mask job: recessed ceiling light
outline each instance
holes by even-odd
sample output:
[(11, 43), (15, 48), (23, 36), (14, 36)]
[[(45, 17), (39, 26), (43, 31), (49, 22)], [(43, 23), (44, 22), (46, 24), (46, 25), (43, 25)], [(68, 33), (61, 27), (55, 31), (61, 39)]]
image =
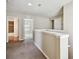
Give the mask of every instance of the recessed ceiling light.
[(41, 5), (43, 4), (38, 4), (39, 7), (43, 6)]
[(32, 6), (32, 3), (28, 3), (28, 6)]

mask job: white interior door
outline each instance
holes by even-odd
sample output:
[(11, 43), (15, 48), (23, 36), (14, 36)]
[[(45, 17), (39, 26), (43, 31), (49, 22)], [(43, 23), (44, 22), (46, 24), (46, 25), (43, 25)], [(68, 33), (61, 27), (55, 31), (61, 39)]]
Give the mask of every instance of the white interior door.
[(31, 19), (25, 19), (23, 20), (24, 26), (23, 24), (24, 28), (23, 27), (24, 31), (23, 29), (24, 35), (23, 34), (24, 38), (25, 39), (33, 39), (33, 20)]

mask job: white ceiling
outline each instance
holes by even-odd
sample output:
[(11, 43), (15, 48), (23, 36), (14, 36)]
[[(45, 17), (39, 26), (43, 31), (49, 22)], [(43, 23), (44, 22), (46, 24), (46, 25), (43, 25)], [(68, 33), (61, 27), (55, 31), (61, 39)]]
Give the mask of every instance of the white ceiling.
[[(10, 12), (15, 12), (16, 14), (16, 12), (28, 14), (36, 15), (48, 17), (55, 16), (56, 13), (57, 15), (57, 13), (60, 9), (62, 6), (62, 2), (61, 4), (62, 0), (8, 0), (7, 3), (7, 11)], [(32, 3), (32, 6), (28, 6), (29, 1), (30, 2)], [(38, 4), (42, 4), (39, 8)]]

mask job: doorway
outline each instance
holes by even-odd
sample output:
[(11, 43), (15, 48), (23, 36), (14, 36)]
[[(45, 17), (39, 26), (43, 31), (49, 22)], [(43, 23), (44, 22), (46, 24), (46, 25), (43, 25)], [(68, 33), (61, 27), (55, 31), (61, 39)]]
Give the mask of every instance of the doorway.
[(26, 39), (33, 39), (33, 19), (24, 19), (23, 22), (23, 37), (24, 41)]

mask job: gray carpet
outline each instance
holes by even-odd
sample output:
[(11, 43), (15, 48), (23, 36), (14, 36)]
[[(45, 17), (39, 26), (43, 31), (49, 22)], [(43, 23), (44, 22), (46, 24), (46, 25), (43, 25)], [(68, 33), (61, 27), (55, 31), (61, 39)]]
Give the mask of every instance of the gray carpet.
[(6, 55), (6, 59), (47, 59), (45, 57), (37, 48), (33, 43), (32, 41), (23, 41), (25, 42), (20, 42), (13, 44), (7, 44), (7, 47), (6, 50), (7, 48), (6, 52), (7, 50)]

